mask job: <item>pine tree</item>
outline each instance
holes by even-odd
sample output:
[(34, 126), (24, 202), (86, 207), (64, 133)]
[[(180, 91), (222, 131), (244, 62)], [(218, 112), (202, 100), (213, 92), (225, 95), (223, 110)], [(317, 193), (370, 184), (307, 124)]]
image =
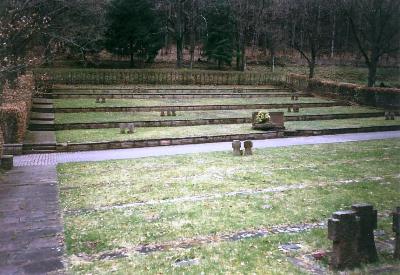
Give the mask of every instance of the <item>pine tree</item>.
[(205, 44), (205, 55), (211, 60), (215, 60), (218, 64), (219, 70), (223, 64), (231, 65), (232, 60), (235, 47), (235, 23), (234, 18), (229, 6), (226, 2), (221, 2), (216, 6), (209, 9), (207, 16), (208, 21), (207, 30), (207, 36)]
[(157, 55), (163, 44), (163, 37), (161, 29), (161, 25), (157, 15), (148, 0), (112, 0), (108, 8), (107, 15), (108, 28), (105, 35), (106, 39), (106, 48), (113, 53), (130, 56), (131, 66), (133, 66), (135, 56), (141, 63), (148, 62), (152, 62)]

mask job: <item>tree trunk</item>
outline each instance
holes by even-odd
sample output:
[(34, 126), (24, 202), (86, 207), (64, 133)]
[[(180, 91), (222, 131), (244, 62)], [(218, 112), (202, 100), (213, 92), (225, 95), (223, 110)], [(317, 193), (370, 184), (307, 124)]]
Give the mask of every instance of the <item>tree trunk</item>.
[(133, 68), (134, 66), (134, 56), (133, 49), (133, 45), (134, 44), (130, 43), (130, 67)]
[(376, 79), (377, 67), (377, 63), (375, 62), (371, 62), (368, 66), (368, 87), (373, 87), (375, 85)]
[(177, 60), (177, 67), (180, 68), (182, 67), (183, 59), (183, 24), (182, 20), (183, 14), (183, 3), (179, 0), (178, 1), (177, 17), (176, 26), (176, 40)]
[(310, 79), (314, 78), (315, 70), (315, 62), (309, 62), (309, 79)]

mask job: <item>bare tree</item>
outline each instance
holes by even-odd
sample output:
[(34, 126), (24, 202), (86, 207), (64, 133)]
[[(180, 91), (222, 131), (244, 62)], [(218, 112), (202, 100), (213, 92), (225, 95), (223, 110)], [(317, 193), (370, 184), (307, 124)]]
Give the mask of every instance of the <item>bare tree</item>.
[(353, 34), (359, 50), (364, 58), (365, 62), (368, 67), (368, 86), (373, 87), (376, 81), (377, 68), (381, 57), (386, 54), (394, 53), (400, 51), (400, 6), (398, 0), (349, 0), (344, 2), (346, 12), (350, 22), (351, 28)]

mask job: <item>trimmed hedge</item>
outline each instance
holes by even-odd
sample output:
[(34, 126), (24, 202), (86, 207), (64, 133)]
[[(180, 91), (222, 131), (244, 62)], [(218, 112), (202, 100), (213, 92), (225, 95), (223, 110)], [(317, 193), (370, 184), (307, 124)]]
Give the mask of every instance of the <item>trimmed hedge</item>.
[(343, 83), (320, 79), (308, 79), (305, 75), (292, 74), (287, 75), (287, 83), (298, 89), (306, 89), (312, 92), (324, 94), (332, 94), (346, 100), (355, 102), (364, 105), (394, 109), (400, 108), (400, 89), (392, 88), (369, 87), (348, 83)]
[(3, 95), (3, 103), (0, 107), (0, 128), (2, 128), (4, 143), (19, 143), (23, 142), (29, 120), (29, 116), (32, 103), (32, 97), (35, 91), (33, 77), (32, 75), (23, 75), (18, 78), (16, 86), (13, 90), (8, 85), (4, 88)]
[(44, 68), (34, 70), (35, 81), (43, 86), (43, 76), (46, 76), (46, 81), (50, 82), (50, 86), (55, 84), (78, 85), (85, 85), (89, 84), (96, 85), (114, 85), (145, 84), (172, 85), (176, 84), (187, 85), (253, 85), (276, 84), (280, 84), (284, 83), (284, 78), (279, 74), (250, 72), (193, 70), (167, 70), (145, 69), (59, 69), (50, 69)]

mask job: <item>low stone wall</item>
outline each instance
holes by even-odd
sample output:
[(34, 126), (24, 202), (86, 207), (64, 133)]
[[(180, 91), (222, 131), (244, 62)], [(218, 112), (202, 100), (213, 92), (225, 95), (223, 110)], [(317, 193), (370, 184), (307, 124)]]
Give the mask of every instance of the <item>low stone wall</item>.
[[(184, 99), (207, 98), (259, 98), (282, 97), (288, 97), (292, 96), (292, 93), (276, 93), (240, 94), (216, 94), (218, 93), (210, 94), (154, 94), (59, 94), (55, 93), (53, 94), (48, 94), (48, 98), (59, 99), (70, 99), (91, 98), (95, 99), (99, 96), (109, 99)], [(312, 97), (312, 94), (302, 94), (301, 97)]]
[(169, 109), (177, 111), (181, 111), (222, 110), (229, 110), (252, 109), (271, 109), (286, 108), (291, 107), (295, 104), (302, 108), (326, 107), (339, 106), (347, 106), (348, 104), (341, 102), (310, 103), (294, 103), (272, 104), (257, 104), (235, 105), (207, 105), (185, 106), (154, 106), (140, 107), (142, 106), (134, 107), (111, 107), (79, 108), (57, 108), (54, 110), (53, 109), (39, 108), (34, 107), (33, 111), (41, 112), (45, 112), (68, 113), (95, 112), (149, 112), (160, 111)]
[[(185, 120), (169, 120), (147, 121), (121, 121), (97, 123), (75, 123), (53, 124), (37, 124), (31, 123), (29, 129), (32, 130), (50, 131), (59, 130), (91, 129), (99, 129), (118, 128), (120, 123), (133, 123), (137, 127), (172, 127), (189, 126), (208, 125), (231, 124), (235, 124), (252, 123), (252, 118), (225, 118), (207, 119)], [(359, 118), (384, 117), (384, 112), (375, 112), (373, 113), (365, 113), (343, 114), (312, 115), (285, 116), (285, 121), (303, 121), (326, 120), (340, 119)]]
[(400, 89), (391, 88), (368, 87), (360, 85), (348, 83), (343, 83), (319, 79), (309, 79), (303, 75), (293, 74), (289, 74), (287, 77), (287, 83), (298, 89), (304, 90), (315, 93), (324, 95), (329, 94), (342, 99), (358, 103), (359, 104), (398, 110), (400, 107)]
[(3, 154), (6, 155), (22, 155), (23, 153), (23, 144), (4, 144), (3, 147)]
[(307, 130), (306, 130), (285, 131), (285, 136), (288, 137), (311, 136), (340, 134), (355, 133), (380, 132), (383, 131), (396, 131), (400, 130), (400, 125), (393, 125), (391, 126), (373, 126), (365, 127), (343, 128), (327, 129), (315, 130), (311, 130), (313, 129)]
[(119, 149), (164, 146), (176, 145), (197, 144), (204, 143), (227, 142), (235, 140), (259, 140), (264, 139), (279, 138), (284, 136), (284, 131), (270, 131), (263, 133), (242, 134), (232, 135), (206, 136), (194, 137), (177, 138), (155, 139), (143, 140), (121, 141), (100, 142), (80, 143), (57, 144), (57, 151), (60, 152), (89, 151), (96, 150)]

